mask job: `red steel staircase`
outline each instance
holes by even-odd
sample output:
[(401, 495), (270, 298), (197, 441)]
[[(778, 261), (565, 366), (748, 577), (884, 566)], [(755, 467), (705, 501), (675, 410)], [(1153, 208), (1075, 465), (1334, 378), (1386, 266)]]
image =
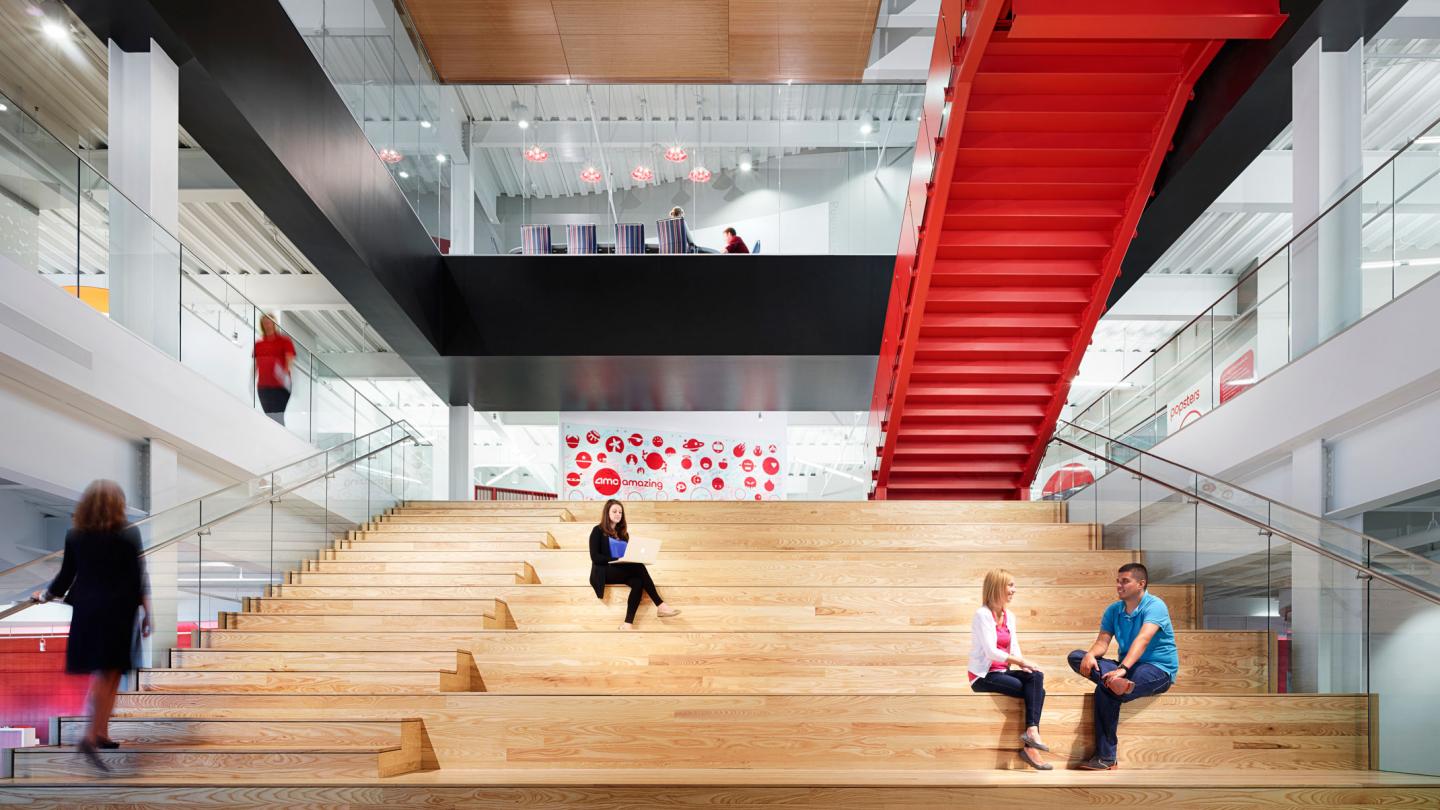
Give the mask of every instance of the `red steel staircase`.
[(1195, 82), (1227, 39), (1270, 38), (1285, 21), (1275, 0), (944, 0), (937, 37), (872, 405), (872, 426), (880, 430), (874, 499), (1003, 499), (1023, 498), (1057, 419)]

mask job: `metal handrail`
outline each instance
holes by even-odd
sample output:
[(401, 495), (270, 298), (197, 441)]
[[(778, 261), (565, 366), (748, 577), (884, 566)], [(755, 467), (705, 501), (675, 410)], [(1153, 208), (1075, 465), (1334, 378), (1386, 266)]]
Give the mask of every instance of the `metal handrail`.
[[(1059, 420), (1059, 424), (1081, 431), (1106, 442), (1124, 447), (1140, 456), (1144, 456), (1204, 478), (1268, 504), (1279, 506), (1304, 518), (1325, 524), (1326, 528), (1341, 532), (1396, 553), (1411, 557), (1415, 560), (1440, 569), (1440, 563), (1405, 549), (1399, 548), (1379, 539), (1280, 502), (1240, 486), (1126, 443), (1064, 420)], [(1107, 463), (1118, 466), (1113, 460), (1106, 458)], [(1093, 453), (1098, 459), (1103, 457)], [(1057, 436), (1057, 440), (1065, 442)]]
[[(190, 500), (132, 522), (127, 526), (136, 527), (194, 505), (243, 483), (259, 483), (285, 469), (368, 438), (383, 431), (398, 427), (406, 433), (403, 437), (352, 459), (293, 485), (279, 492), (271, 491), (246, 503), (218, 518), (198, 524), (173, 538), (151, 546), (142, 551), (141, 557), (189, 536), (203, 529), (216, 525), (275, 497), (289, 493), (296, 489), (406, 441), (422, 446), (430, 444), (406, 421), (401, 420), (331, 448), (305, 456), (262, 474), (217, 490), (204, 496)], [(1, 571), (0, 577), (4, 577), (22, 569), (63, 555), (63, 550), (47, 554)], [(0, 613), (2, 619), (25, 608), (18, 605)]]
[[(142, 558), (229, 520), (254, 507), (338, 472), (395, 446), (409, 441), (419, 446), (420, 442), (408, 432), (405, 436), (334, 467), (297, 482), (278, 493), (269, 493), (240, 509), (234, 510), (214, 520), (198, 524), (171, 538), (143, 550), (140, 554)], [(43, 603), (30, 598), (0, 612), (0, 620)], [(26, 565), (63, 554), (62, 550), (31, 561)], [(23, 565), (0, 572), (1, 576), (24, 566)]]
[(1440, 606), (1440, 595), (1416, 587), (1402, 580), (1354, 561), (1297, 536), (1289, 532), (1239, 512), (1200, 494), (1188, 492), (1124, 464), (1107, 458), (1098, 453), (1064, 439), (1056, 438), (1054, 440), (1126, 471), (1138, 478), (1150, 481), (1175, 493), (1188, 497), (1192, 497), (1212, 508), (1259, 529), (1277, 536), (1352, 569), (1362, 576), (1374, 578)]

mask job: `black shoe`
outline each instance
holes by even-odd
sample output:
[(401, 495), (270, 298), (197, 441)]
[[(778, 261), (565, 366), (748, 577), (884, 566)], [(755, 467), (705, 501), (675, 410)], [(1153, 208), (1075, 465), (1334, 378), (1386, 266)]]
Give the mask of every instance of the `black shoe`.
[(1082, 762), (1076, 766), (1079, 770), (1100, 771), (1112, 770), (1118, 768), (1118, 764), (1113, 761), (1105, 761), (1097, 755)]
[(102, 772), (108, 773), (111, 769), (101, 758), (97, 751), (96, 745), (88, 739), (84, 739), (77, 744), (77, 751), (84, 756), (91, 766)]
[(121, 748), (121, 744), (108, 738), (100, 738), (96, 744), (99, 749), (108, 750), (113, 750)]

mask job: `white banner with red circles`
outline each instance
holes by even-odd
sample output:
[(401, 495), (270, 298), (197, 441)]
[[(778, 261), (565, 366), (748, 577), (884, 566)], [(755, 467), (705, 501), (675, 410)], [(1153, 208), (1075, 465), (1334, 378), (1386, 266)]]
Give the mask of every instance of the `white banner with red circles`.
[(562, 423), (560, 448), (561, 498), (568, 500), (602, 500), (614, 497), (623, 500), (768, 500), (785, 498), (785, 446), (769, 440)]

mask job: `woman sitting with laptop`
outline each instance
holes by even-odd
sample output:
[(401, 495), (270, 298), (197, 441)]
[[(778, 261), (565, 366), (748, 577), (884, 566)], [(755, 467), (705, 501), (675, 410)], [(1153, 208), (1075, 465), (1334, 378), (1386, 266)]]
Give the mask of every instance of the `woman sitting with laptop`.
[(606, 585), (626, 583), (630, 587), (625, 620), (619, 630), (633, 630), (635, 616), (644, 595), (648, 594), (655, 605), (657, 615), (662, 618), (678, 615), (680, 611), (665, 604), (644, 564), (631, 562), (615, 562), (623, 558), (630, 539), (623, 506), (618, 500), (610, 499), (604, 505), (601, 523), (593, 527), (589, 540), (589, 551), (592, 563), (590, 582), (599, 599), (603, 599)]

